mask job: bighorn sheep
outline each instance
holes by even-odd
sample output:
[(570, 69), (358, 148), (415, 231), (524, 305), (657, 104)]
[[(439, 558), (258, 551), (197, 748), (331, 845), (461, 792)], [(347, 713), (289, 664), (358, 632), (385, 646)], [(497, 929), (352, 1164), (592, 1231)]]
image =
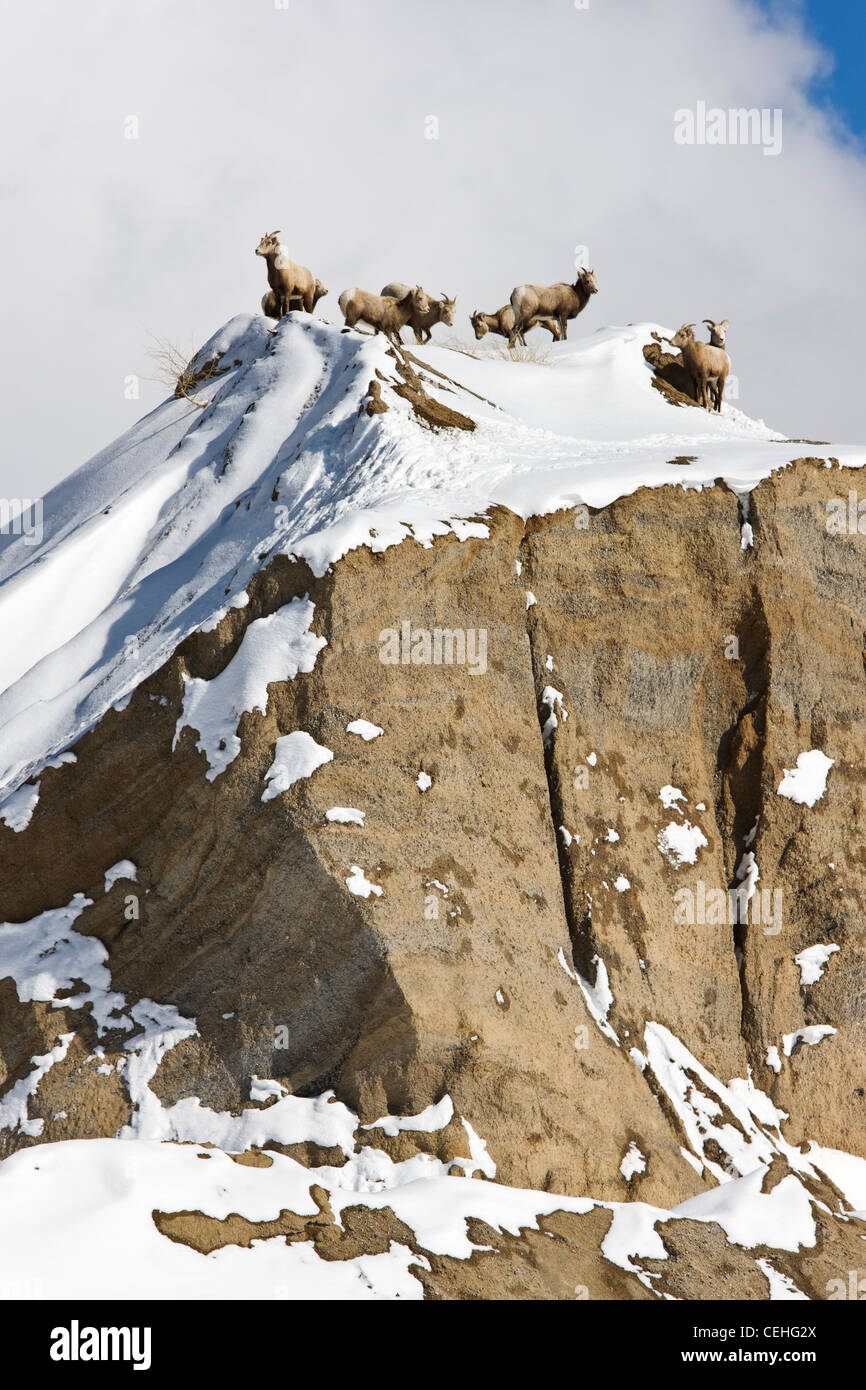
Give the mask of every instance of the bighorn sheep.
[(346, 290), (339, 297), (339, 306), (344, 315), (346, 328), (353, 328), (359, 320), (373, 327), (375, 332), (383, 332), (395, 344), (400, 342), (400, 332), (413, 315), (426, 315), (430, 308), (430, 300), (421, 287), (417, 286), (399, 299), (393, 296), (379, 296), (357, 288)]
[[(725, 383), (730, 370), (730, 358), (723, 349), (703, 342), (696, 341), (694, 337), (694, 324), (682, 325), (673, 338), (668, 340), (673, 347), (680, 349), (683, 366), (692, 379), (696, 400), (707, 409), (713, 408), (720, 413)], [(713, 405), (709, 403), (712, 395)]]
[[(509, 303), (492, 314), (477, 310), (470, 317), (476, 339), (480, 340), (489, 332), (509, 339), (515, 323), (514, 311)], [(550, 332), (554, 340), (561, 340), (562, 334), (558, 319), (544, 316), (536, 316), (531, 319), (517, 335), (517, 340), (521, 345), (526, 346), (524, 333), (536, 327), (544, 327)]]
[(513, 347), (519, 336), (527, 330), (532, 319), (541, 316), (556, 318), (559, 324), (562, 338), (567, 338), (567, 321), (576, 317), (586, 306), (591, 295), (597, 292), (598, 287), (593, 270), (582, 269), (573, 285), (562, 282), (548, 287), (526, 284), (517, 287), (513, 290), (510, 302), (516, 318), (508, 342), (509, 348)]
[(729, 320), (725, 320), (718, 322), (707, 319), (701, 321), (708, 326), (710, 334), (710, 345), (720, 348), (725, 348), (726, 344), (726, 332), (729, 325)]
[[(267, 317), (274, 319), (280, 319), (279, 305), (276, 292), (270, 289), (261, 299), (261, 312)], [(318, 277), (315, 281), (313, 304), (314, 308), (319, 299), (327, 295), (328, 291)], [(290, 309), (300, 309), (304, 306), (300, 295), (291, 295)]]
[(278, 240), (279, 231), (275, 231), (262, 237), (255, 253), (266, 259), (268, 283), (276, 298), (276, 306), (280, 312), (275, 317), (281, 317), (290, 311), (292, 298), (299, 299), (302, 307), (310, 314), (314, 309), (316, 281), (310, 270), (291, 261)]
[[(409, 323), (414, 332), (416, 344), (429, 342), (432, 336), (431, 328), (440, 322), (451, 327), (454, 322), (456, 299), (443, 294), (441, 301), (427, 295), (430, 307), (426, 313), (415, 312), (410, 316)], [(383, 288), (380, 296), (401, 299), (410, 291), (410, 287), (400, 282), (392, 282)]]

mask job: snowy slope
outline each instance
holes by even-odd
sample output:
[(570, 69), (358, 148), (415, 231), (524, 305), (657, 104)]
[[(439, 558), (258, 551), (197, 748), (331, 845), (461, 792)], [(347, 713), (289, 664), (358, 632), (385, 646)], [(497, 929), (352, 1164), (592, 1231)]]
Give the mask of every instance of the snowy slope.
[[(382, 550), (411, 534), (426, 544), (435, 534), (486, 535), (480, 516), (495, 502), (525, 516), (583, 502), (598, 507), (643, 485), (700, 485), (722, 478), (742, 492), (804, 450), (729, 407), (721, 418), (671, 405), (654, 389), (641, 350), (654, 324), (609, 330), (552, 348), (549, 365), (476, 358), (432, 345), (417, 355), (452, 382), (430, 375), (426, 390), (478, 421), (476, 431), (432, 431), (417, 420), (408, 403), (386, 390), (388, 412), (368, 417), (362, 406), (375, 372), (393, 380), (395, 363), (383, 339), (344, 333), (316, 318), (293, 313), (272, 333), (262, 316), (237, 316), (201, 348), (200, 361), (219, 355), (224, 374), (195, 388), (207, 409), (170, 398), (47, 496), (40, 544), (9, 536), (0, 554), (0, 790), (8, 796), (163, 663), (190, 632), (214, 622), (232, 604), (242, 604), (251, 575), (278, 552), (305, 557), (317, 575), (357, 544)], [(831, 446), (825, 452), (854, 467), (866, 463), (866, 450)], [(696, 456), (689, 466), (669, 462), (685, 454)]]

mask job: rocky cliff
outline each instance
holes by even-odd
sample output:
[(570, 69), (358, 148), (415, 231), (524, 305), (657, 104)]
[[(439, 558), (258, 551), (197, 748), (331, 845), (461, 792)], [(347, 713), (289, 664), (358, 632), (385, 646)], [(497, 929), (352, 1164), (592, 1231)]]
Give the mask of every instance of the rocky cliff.
[[(11, 655), (0, 704), (6, 772), (0, 841), (0, 1223), (17, 1276), (46, 1288), (63, 1275), (70, 1202), (93, 1235), (120, 1222), (148, 1280), (192, 1279), (196, 1297), (244, 1290), (448, 1298), (826, 1297), (857, 1263), (866, 1205), (863, 780), (866, 733), (866, 562), (855, 497), (864, 452), (789, 442), (732, 410), (713, 420), (654, 390), (643, 327), (559, 347), (548, 366), (477, 359), (433, 347), (411, 356), (293, 315), (269, 335), (262, 320), (235, 320), (203, 349), (205, 410), (172, 400), (46, 500), (45, 536), (0, 555), (0, 608)], [(44, 1225), (25, 1253), (24, 1221), (38, 1209)]]

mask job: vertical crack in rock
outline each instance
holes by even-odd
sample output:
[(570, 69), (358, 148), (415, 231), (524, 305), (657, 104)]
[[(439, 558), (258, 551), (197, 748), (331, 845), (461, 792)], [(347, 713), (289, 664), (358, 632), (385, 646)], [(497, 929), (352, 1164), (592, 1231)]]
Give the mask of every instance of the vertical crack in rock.
[[(555, 756), (555, 737), (544, 733), (551, 714), (563, 717), (542, 701), (542, 694), (550, 682), (538, 638), (535, 605), (526, 607), (526, 630), (529, 641), (535, 693), (535, 703), (538, 716), (551, 825), (561, 886), (566, 925), (571, 946), (573, 968), (585, 979), (595, 979), (593, 959), (597, 953), (592, 934), (591, 902), (579, 902), (573, 869), (567, 854), (567, 845), (557, 830), (566, 820), (561, 783), (561, 772)], [(523, 573), (527, 576), (526, 587), (531, 591), (530, 549), (525, 534), (519, 549)]]
[(727, 829), (725, 856), (733, 920), (733, 943), (737, 960), (741, 994), (741, 1032), (747, 1044), (752, 1022), (752, 1006), (749, 996), (744, 965), (749, 942), (750, 916), (754, 919), (752, 900), (758, 889), (758, 868), (755, 847), (762, 808), (770, 658), (769, 653), (770, 636), (762, 596), (753, 584), (740, 616), (738, 636), (744, 698), (733, 722), (723, 734), (718, 747), (717, 766), (720, 776), (718, 819), (720, 826)]

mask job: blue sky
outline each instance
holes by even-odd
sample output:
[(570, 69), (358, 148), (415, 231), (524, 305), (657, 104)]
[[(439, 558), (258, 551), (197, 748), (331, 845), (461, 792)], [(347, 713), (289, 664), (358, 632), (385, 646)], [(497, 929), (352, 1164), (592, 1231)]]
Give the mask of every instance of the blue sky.
[(818, 105), (835, 110), (852, 132), (866, 143), (866, 83), (863, 76), (866, 63), (866, 0), (759, 0), (760, 6), (772, 16), (788, 12), (799, 16), (808, 35), (818, 40), (832, 58), (832, 70), (812, 85), (811, 96)]

